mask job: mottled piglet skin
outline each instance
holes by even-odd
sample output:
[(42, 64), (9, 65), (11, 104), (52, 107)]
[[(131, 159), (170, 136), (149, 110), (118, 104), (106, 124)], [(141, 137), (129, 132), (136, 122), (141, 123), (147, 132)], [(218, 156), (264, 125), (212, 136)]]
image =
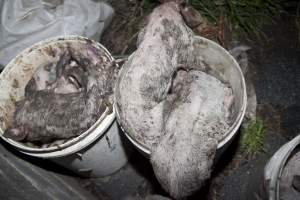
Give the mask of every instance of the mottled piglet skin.
[[(38, 67), (32, 78), (25, 87), (25, 98), (17, 103), (12, 124), (5, 132), (4, 136), (17, 141), (28, 142), (34, 142), (38, 144), (48, 143), (60, 139), (68, 139), (79, 135), (85, 131), (93, 125), (105, 110), (107, 105), (111, 109), (111, 99), (113, 85), (117, 72), (112, 64), (111, 65), (108, 59), (104, 59), (105, 56), (98, 52), (95, 54), (89, 54), (90, 57), (86, 57), (82, 54), (74, 51), (68, 47), (55, 63), (49, 63), (44, 66)], [(94, 48), (90, 44), (86, 44), (85, 48), (89, 50)]]
[[(100, 114), (104, 111), (105, 107), (102, 106), (102, 102), (97, 87), (93, 86), (91, 90), (86, 93), (82, 92), (78, 93), (62, 94), (58, 94), (45, 91), (38, 91), (25, 99), (17, 103), (16, 111), (14, 117), (13, 130), (20, 129), (20, 134), (26, 134), (22, 137), (20, 136), (17, 138), (23, 138), (27, 141), (34, 142), (38, 141), (42, 143), (50, 142), (56, 139), (61, 139), (70, 138), (78, 135), (89, 128), (98, 118)], [(10, 128), (5, 135), (9, 137)]]

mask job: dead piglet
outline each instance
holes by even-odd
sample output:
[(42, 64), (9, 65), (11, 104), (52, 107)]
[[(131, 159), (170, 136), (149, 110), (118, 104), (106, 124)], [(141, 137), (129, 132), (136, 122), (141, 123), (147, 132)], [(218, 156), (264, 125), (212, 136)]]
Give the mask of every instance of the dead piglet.
[(48, 85), (46, 89), (49, 90), (53, 90), (54, 93), (66, 94), (79, 92), (84, 89), (84, 86), (86, 86), (87, 82), (88, 71), (87, 71), (85, 66), (83, 66), (79, 65), (78, 61), (74, 59), (71, 55), (71, 50), (67, 50), (61, 57), (56, 66), (56, 81)]
[(4, 136), (17, 141), (25, 141), (45, 143), (58, 139), (62, 139), (74, 137), (80, 134), (89, 128), (99, 117), (103, 113), (105, 109), (102, 104), (100, 93), (95, 85), (86, 93), (82, 92), (78, 93), (62, 94), (51, 93), (43, 91), (38, 91), (33, 95), (18, 103), (14, 117), (13, 127), (4, 132)]
[(64, 70), (65, 72), (65, 67), (70, 61), (70, 55), (67, 50), (66, 52), (60, 56), (58, 61), (57, 62), (49, 63), (43, 66), (38, 67), (36, 71), (31, 79), (27, 84), (25, 88), (25, 96), (30, 95), (36, 91), (48, 89), (52, 89), (57, 81), (58, 77), (62, 77)]
[(213, 161), (217, 147), (217, 141), (204, 135), (198, 134), (192, 134), (179, 131), (167, 135), (151, 153), (151, 161), (155, 174), (163, 188), (170, 193), (173, 198), (178, 199), (183, 198), (199, 190), (210, 177), (211, 170), (213, 163)]
[(44, 143), (52, 141), (56, 139), (61, 139), (73, 137), (78, 135), (89, 128), (98, 118), (105, 109), (105, 104), (102, 105), (103, 93), (103, 89), (98, 87), (96, 78), (90, 66), (81, 67), (78, 63), (74, 64), (69, 53), (65, 53), (60, 58), (55, 67), (56, 76), (55, 81), (41, 89), (37, 87), (40, 79), (31, 79), (25, 90), (25, 99), (16, 104), (16, 110), (14, 114), (13, 126), (5, 132), (4, 136), (19, 141), (27, 141)]

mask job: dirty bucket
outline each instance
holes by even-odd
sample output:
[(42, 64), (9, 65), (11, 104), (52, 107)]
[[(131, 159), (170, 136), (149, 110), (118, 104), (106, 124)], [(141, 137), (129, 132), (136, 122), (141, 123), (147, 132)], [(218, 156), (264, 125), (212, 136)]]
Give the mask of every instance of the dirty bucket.
[(9, 122), (11, 122), (15, 108), (15, 102), (21, 100), (24, 96), (24, 89), (28, 82), (32, 77), (38, 67), (50, 63), (57, 61), (67, 45), (76, 50), (82, 51), (82, 45), (87, 44), (91, 44), (96, 49), (104, 54), (107, 59), (113, 61), (112, 57), (108, 51), (101, 44), (80, 36), (65, 36), (44, 40), (24, 50), (9, 63), (0, 75), (0, 116), (1, 120), (0, 127), (0, 134), (2, 139), (21, 152), (36, 157), (49, 159), (81, 175), (97, 177), (102, 177), (113, 173), (120, 169), (128, 161), (125, 147), (120, 138), (120, 133), (115, 118), (115, 111), (106, 115), (102, 115), (89, 129), (77, 137), (69, 139), (64, 143), (56, 146), (46, 147), (34, 147), (3, 137), (2, 135), (7, 127)]
[(287, 143), (285, 144), (278, 150), (276, 152), (271, 158), (266, 165), (264, 171), (264, 188), (266, 193), (269, 200), (279, 200), (281, 199), (280, 188), (280, 182), (282, 177), (283, 171), (284, 168), (288, 161), (296, 151), (296, 148), (299, 147), (300, 141), (300, 134), (293, 139)]
[[(195, 36), (195, 40), (199, 40), (200, 47), (202, 50), (202, 54), (198, 56), (202, 56), (204, 61), (215, 71), (219, 71), (218, 78), (225, 82), (229, 82), (232, 88), (235, 97), (235, 101), (233, 107), (233, 117), (234, 121), (229, 130), (221, 141), (219, 141), (218, 147), (215, 158), (215, 161), (217, 161), (226, 148), (229, 146), (237, 132), (245, 114), (246, 106), (247, 102), (246, 87), (244, 77), (237, 61), (226, 50), (216, 43), (203, 37)], [(134, 138), (131, 134), (122, 129), (126, 136), (137, 149), (145, 156), (149, 158), (151, 153), (149, 147), (146, 146), (141, 142)], [(120, 120), (120, 117), (118, 113), (119, 107), (114, 103), (117, 119)], [(122, 72), (119, 73), (122, 74)]]

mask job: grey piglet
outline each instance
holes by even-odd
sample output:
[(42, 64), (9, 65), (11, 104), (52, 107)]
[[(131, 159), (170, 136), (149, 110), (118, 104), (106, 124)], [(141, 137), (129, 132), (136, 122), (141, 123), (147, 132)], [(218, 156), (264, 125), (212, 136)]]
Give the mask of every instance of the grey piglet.
[(82, 92), (78, 93), (61, 94), (51, 93), (43, 91), (38, 91), (27, 98), (17, 103), (16, 107), (16, 111), (14, 116), (14, 120), (12, 128), (5, 131), (4, 136), (19, 141), (26, 140), (26, 141), (43, 143), (50, 142), (56, 139), (61, 139), (70, 138), (78, 135), (89, 128), (98, 118), (101, 113), (105, 111), (105, 106), (103, 107), (99, 94), (100, 94), (96, 86), (94, 86), (86, 93)]
[(171, 134), (163, 138), (158, 146), (154, 148), (151, 154), (151, 162), (156, 176), (164, 189), (170, 193), (173, 198), (178, 199), (185, 197), (187, 194), (191, 194), (198, 190), (202, 187), (210, 176), (212, 166), (217, 147), (217, 141), (204, 135), (178, 131), (179, 132)]
[[(103, 92), (97, 84), (96, 78), (91, 70), (88, 71), (84, 66), (72, 65), (68, 52), (61, 56), (53, 70), (45, 68), (41, 70), (30, 80), (25, 89), (25, 99), (16, 103), (16, 108), (12, 125), (5, 131), (4, 136), (17, 141), (22, 141), (44, 143), (51, 142), (58, 139), (64, 139), (77, 136), (86, 130), (94, 124), (101, 114), (105, 111), (106, 107), (103, 103)], [(50, 77), (54, 70), (55, 75), (55, 80), (49, 83)], [(107, 81), (104, 76), (103, 82)]]
[(204, 61), (202, 48), (206, 47), (206, 43), (198, 41), (191, 30), (186, 26), (180, 13), (180, 6), (173, 2), (165, 3), (154, 9), (148, 19), (148, 23), (139, 35), (138, 48), (123, 66), (116, 85), (115, 96), (115, 105), (117, 109), (120, 124), (128, 134), (143, 146), (148, 147), (151, 153), (151, 161), (156, 177), (161, 185), (173, 198), (178, 199), (190, 196), (202, 187), (210, 176), (218, 144), (230, 128), (231, 106), (234, 100), (232, 89), (219, 79), (212, 67)]

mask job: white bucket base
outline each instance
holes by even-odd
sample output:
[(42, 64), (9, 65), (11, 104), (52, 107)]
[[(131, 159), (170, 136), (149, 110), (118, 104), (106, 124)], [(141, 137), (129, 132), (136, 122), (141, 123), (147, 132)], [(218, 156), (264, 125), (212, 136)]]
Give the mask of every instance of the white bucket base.
[(103, 136), (85, 148), (78, 152), (73, 154), (62, 157), (54, 158), (50, 158), (50, 160), (70, 170), (79, 175), (87, 177), (104, 177), (112, 174), (116, 172), (121, 168), (127, 163), (130, 151), (123, 142), (121, 136), (122, 133), (117, 124), (115, 120)]

